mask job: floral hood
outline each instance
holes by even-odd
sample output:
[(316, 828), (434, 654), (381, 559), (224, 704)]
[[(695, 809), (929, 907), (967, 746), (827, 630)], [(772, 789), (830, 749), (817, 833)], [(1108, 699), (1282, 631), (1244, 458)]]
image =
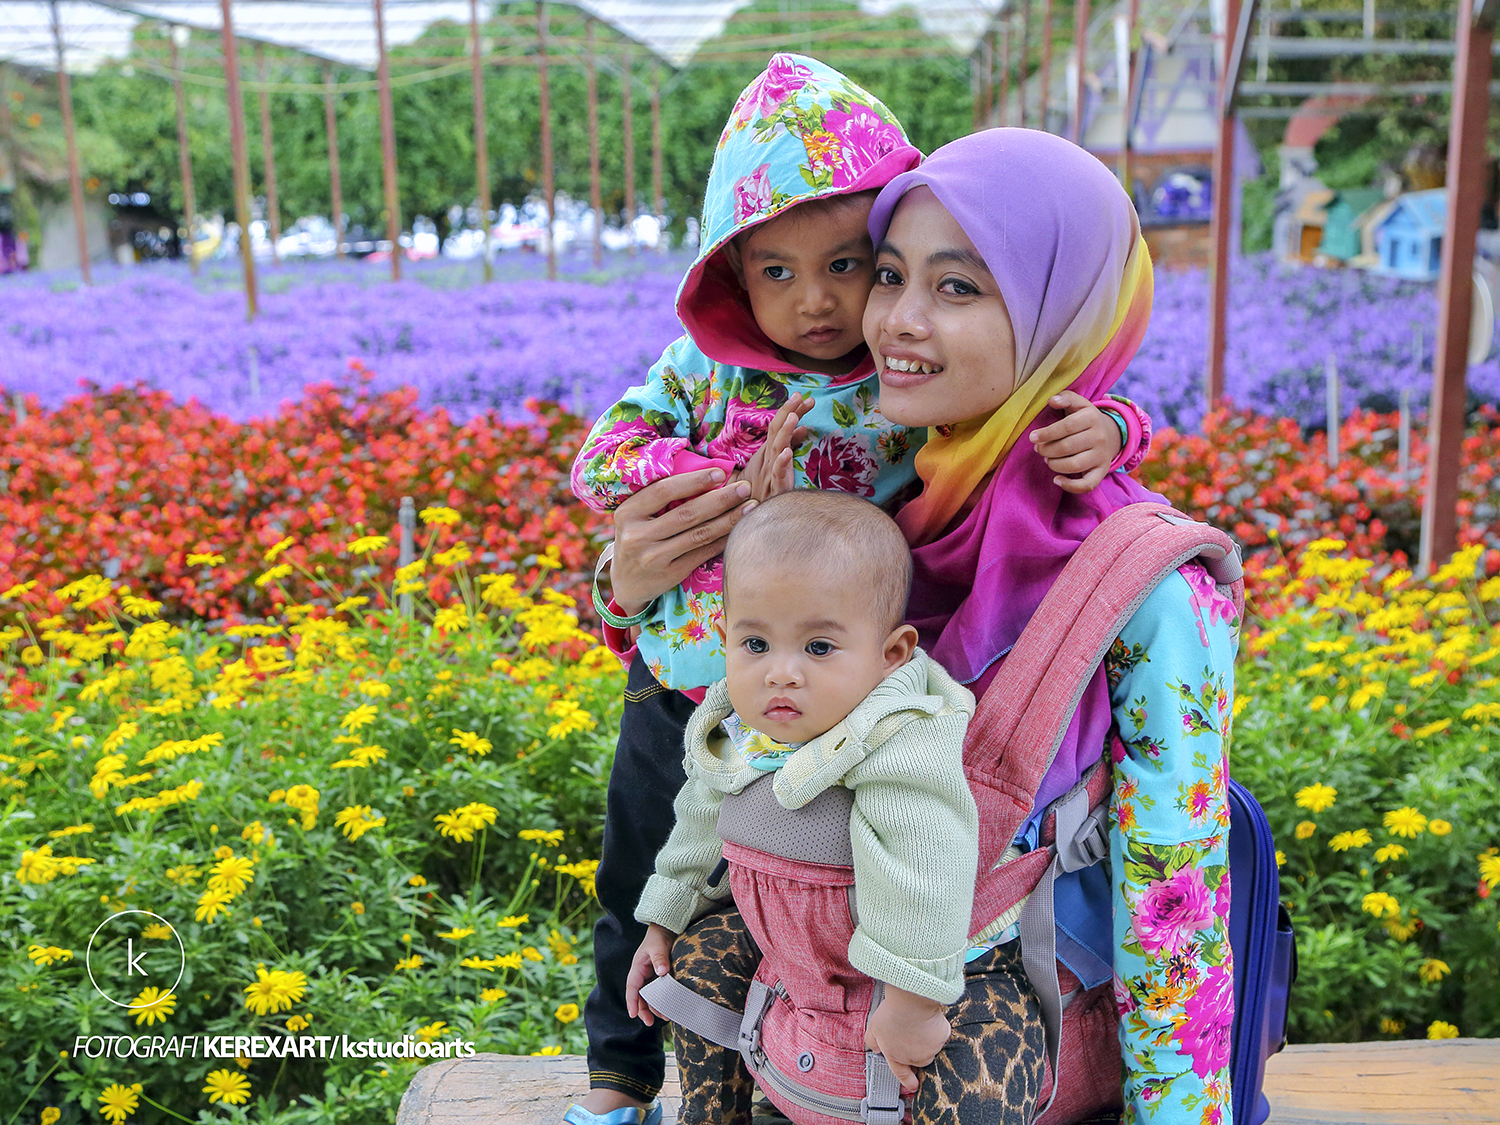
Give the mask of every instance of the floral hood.
[(719, 140), (704, 196), (700, 252), (678, 291), (677, 312), (688, 334), (706, 355), (717, 362), (760, 370), (793, 371), (755, 321), (739, 280), (720, 251), (736, 235), (801, 202), (879, 188), (919, 163), (922, 155), (911, 145), (895, 116), (876, 98), (836, 70), (812, 58), (782, 52), (741, 94)]

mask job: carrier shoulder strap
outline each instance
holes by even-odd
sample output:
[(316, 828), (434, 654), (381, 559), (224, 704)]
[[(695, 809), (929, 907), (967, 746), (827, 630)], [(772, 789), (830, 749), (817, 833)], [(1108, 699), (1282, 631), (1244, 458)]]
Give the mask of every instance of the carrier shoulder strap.
[(995, 871), (995, 866), (1033, 811), (1036, 794), (1053, 761), (1083, 691), (1121, 629), (1160, 582), (1181, 565), (1198, 558), (1218, 585), (1226, 586), (1238, 612), (1243, 608), (1243, 577), (1238, 548), (1227, 534), (1158, 503), (1135, 503), (1111, 514), (1085, 539), (1041, 603), (979, 703), (965, 740), (965, 768), (980, 811), (980, 862), (972, 932), (976, 932), (1022, 898), (1047, 866), (1044, 859), (1031, 853)]

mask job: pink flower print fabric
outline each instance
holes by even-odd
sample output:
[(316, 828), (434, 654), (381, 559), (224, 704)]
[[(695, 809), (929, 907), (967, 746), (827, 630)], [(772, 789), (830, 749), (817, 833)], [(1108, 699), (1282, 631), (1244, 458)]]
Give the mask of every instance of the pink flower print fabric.
[(773, 192), (768, 176), (769, 164), (762, 164), (751, 173), (740, 178), (734, 185), (735, 210), (734, 221), (739, 224), (770, 208), (773, 203)]
[(1114, 888), (1115, 990), (1124, 1063), (1125, 1123), (1159, 1125), (1231, 1125), (1229, 1062), (1233, 1008), (1233, 963), (1228, 931), (1230, 900), (1226, 747), (1232, 715), (1233, 667), (1239, 624), (1227, 599), (1218, 599), (1201, 567), (1189, 564), (1150, 595), (1112, 646), (1105, 660), (1115, 726), (1110, 752), (1115, 781), (1111, 804), (1111, 875)]
[(743, 92), (731, 115), (731, 128), (738, 130), (757, 120), (771, 116), (794, 94), (808, 84), (813, 76), (811, 68), (797, 62), (793, 56), (786, 54), (776, 54), (770, 61), (766, 70)]
[[(905, 143), (900, 129), (870, 106), (856, 103), (850, 105), (847, 111), (831, 110), (824, 115), (824, 127), (838, 139), (839, 159), (832, 170), (832, 187), (843, 187), (854, 183), (862, 173)], [(809, 147), (810, 158), (813, 150)]]

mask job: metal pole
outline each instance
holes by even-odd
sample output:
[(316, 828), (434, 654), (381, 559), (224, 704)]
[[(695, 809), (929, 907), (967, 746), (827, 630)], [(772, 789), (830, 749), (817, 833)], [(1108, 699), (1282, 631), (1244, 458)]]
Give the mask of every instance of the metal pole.
[(1433, 368), (1433, 388), (1428, 414), (1428, 478), (1424, 497), (1420, 565), (1424, 572), (1447, 560), (1456, 548), (1458, 485), (1461, 465), (1473, 283), (1473, 260), (1485, 182), (1486, 135), (1494, 34), (1492, 2), (1482, 24), (1474, 22), (1475, 0), (1460, 0), (1457, 21), (1457, 44), (1447, 166), (1448, 196), (1439, 285), (1439, 312)]
[(625, 196), (623, 217), (627, 231), (630, 235), (629, 250), (633, 256), (636, 250), (633, 226), (635, 215), (635, 156), (633, 131), (632, 98), (633, 63), (631, 45), (627, 42), (624, 48), (622, 67), (622, 130)]
[(969, 57), (969, 72), (971, 92), (971, 132), (978, 132), (982, 127), (984, 112), (984, 75), (982, 66), (983, 40), (981, 39), (976, 45), (974, 53)]
[(1123, 132), (1118, 169), (1121, 181), (1127, 193), (1134, 199), (1131, 166), (1134, 124), (1131, 118), (1134, 105), (1137, 62), (1137, 52), (1135, 48), (1136, 30), (1139, 18), (1139, 0), (1130, 0), (1127, 6), (1126, 33), (1128, 68), (1123, 88), (1122, 121)]
[(1225, 26), (1219, 69), (1220, 76), (1216, 139), (1212, 177), (1211, 243), (1212, 247), (1209, 349), (1206, 378), (1206, 410), (1212, 411), (1224, 396), (1224, 361), (1229, 273), (1229, 253), (1234, 155), (1235, 118), (1227, 104), (1233, 79), (1229, 62), (1235, 30), (1238, 26), (1241, 0), (1226, 0)]
[(378, 57), (378, 69), (377, 73), (383, 164), (384, 191), (387, 214), (387, 236), (391, 244), (390, 254), (392, 280), (400, 280), (402, 251), (399, 242), (401, 220), (397, 176), (393, 103), (390, 82), (390, 68), (384, 32), (383, 9), (384, 0), (374, 0), (374, 9)]
[(993, 123), (993, 75), (995, 68), (995, 61), (989, 36), (987, 35), (980, 39), (980, 93), (982, 108), (979, 127), (988, 129)]
[(491, 256), (489, 215), (491, 206), (482, 52), (478, 12), (478, 0), (470, 0), (470, 29), (472, 44), (472, 74), (476, 175), (481, 225), (483, 232), (482, 252), (484, 267), (484, 281), (493, 281), (493, 265)]
[(595, 60), (595, 20), (591, 17), (585, 17), (585, 60), (587, 129), (589, 142), (590, 202), (593, 219), (592, 254), (594, 267), (601, 268), (603, 260), (602, 227), (603, 222), (600, 156), (597, 70)]
[(269, 95), (264, 87), (268, 80), (263, 44), (257, 43), (254, 48), (261, 88), (258, 93), (267, 201), (267, 217), (270, 238), (272, 259), (277, 265), (280, 261), (278, 245), (280, 230), (278, 193), (277, 188)]
[[(653, 203), (658, 220), (665, 222), (665, 206), (663, 184), (663, 155), (660, 86), (661, 68), (658, 64), (653, 67), (650, 102), (651, 110), (652, 154), (652, 181)], [(667, 247), (666, 237), (660, 237), (657, 248), (664, 253)]]
[(345, 232), (343, 220), (343, 203), (338, 143), (335, 84), (331, 62), (323, 62), (325, 122), (330, 171), (332, 217), (336, 238), (336, 256), (341, 259), (345, 257)]
[(1042, 57), (1039, 75), (1040, 87), (1040, 126), (1044, 131), (1049, 129), (1049, 107), (1053, 36), (1053, 0), (1044, 0)]
[(549, 84), (547, 56), (547, 4), (539, 0), (537, 7), (538, 18), (537, 29), (539, 95), (544, 200), (547, 210), (547, 275), (549, 280), (557, 280), (557, 264), (555, 244), (555, 196)]
[(193, 233), (196, 214), (196, 200), (192, 169), (191, 154), (186, 115), (186, 106), (179, 50), (179, 32), (183, 43), (187, 41), (189, 33), (185, 27), (173, 26), (169, 36), (178, 132), (180, 174), (184, 196), (185, 225), (187, 232), (187, 253), (191, 273), (195, 278), (199, 272), (199, 265), (193, 253), (194, 239)]
[(1074, 48), (1076, 72), (1075, 79), (1075, 109), (1070, 131), (1070, 138), (1076, 144), (1083, 144), (1083, 121), (1085, 114), (1085, 103), (1087, 63), (1087, 37), (1090, 18), (1090, 0), (1076, 0), (1074, 11)]
[(1337, 469), (1340, 461), (1341, 443), (1340, 431), (1341, 415), (1339, 379), (1337, 360), (1333, 353), (1329, 353), (1326, 358), (1325, 367), (1327, 424), (1326, 428), (1327, 448), (1327, 461), (1330, 469)]
[(1409, 388), (1401, 389), (1399, 400), (1398, 435), (1398, 461), (1399, 475), (1404, 487), (1410, 484), (1411, 399), (1411, 392)]
[[(398, 566), (403, 568), (411, 564), (415, 559), (414, 535), (416, 522), (416, 513), (413, 498), (406, 496), (402, 496), (398, 512), (399, 543), (398, 548)], [(398, 606), (400, 615), (409, 618), (413, 613), (412, 595), (408, 592), (398, 596)]]
[(1019, 53), (1019, 66), (1017, 80), (1017, 88), (1019, 104), (1019, 126), (1026, 129), (1028, 122), (1026, 88), (1028, 73), (1028, 61), (1030, 39), (1029, 32), (1031, 0), (1021, 0), (1021, 39)]
[(65, 132), (70, 192), (79, 252), (81, 275), (85, 284), (92, 285), (91, 268), (87, 239), (82, 182), (76, 139), (75, 122), (71, 97), (70, 77), (67, 73), (57, 0), (51, 0), (51, 19), (57, 59), (57, 78)]
[(240, 229), (240, 246), (247, 306), (247, 320), (253, 320), (257, 311), (256, 275), (250, 237), (250, 187), (243, 100), (240, 82), (236, 37), (233, 28), (231, 8), (232, 0), (220, 0), (222, 24), (222, 43), (230, 124), (236, 218)]
[(1002, 127), (1008, 124), (1008, 103), (1010, 80), (1010, 63), (1012, 28), (1012, 21), (1007, 17), (1003, 25), (1000, 46), (998, 111), (998, 120)]

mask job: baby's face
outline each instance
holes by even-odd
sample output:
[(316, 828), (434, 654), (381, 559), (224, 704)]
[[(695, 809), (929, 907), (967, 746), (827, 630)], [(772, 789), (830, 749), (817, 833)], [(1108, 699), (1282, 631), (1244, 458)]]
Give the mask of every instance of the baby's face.
[(848, 357), (863, 344), (862, 319), (874, 278), (874, 255), (867, 228), (871, 200), (864, 198), (829, 207), (793, 207), (786, 214), (755, 227), (740, 244), (743, 279), (757, 324), (791, 361), (805, 370), (839, 375), (852, 369), (855, 362)]
[(894, 669), (906, 661), (911, 645), (890, 647), (894, 633), (871, 615), (869, 583), (852, 582), (838, 570), (822, 576), (770, 566), (736, 574), (726, 592), (726, 660), (729, 697), (741, 722), (781, 743), (802, 743), (821, 735), (841, 721)]

